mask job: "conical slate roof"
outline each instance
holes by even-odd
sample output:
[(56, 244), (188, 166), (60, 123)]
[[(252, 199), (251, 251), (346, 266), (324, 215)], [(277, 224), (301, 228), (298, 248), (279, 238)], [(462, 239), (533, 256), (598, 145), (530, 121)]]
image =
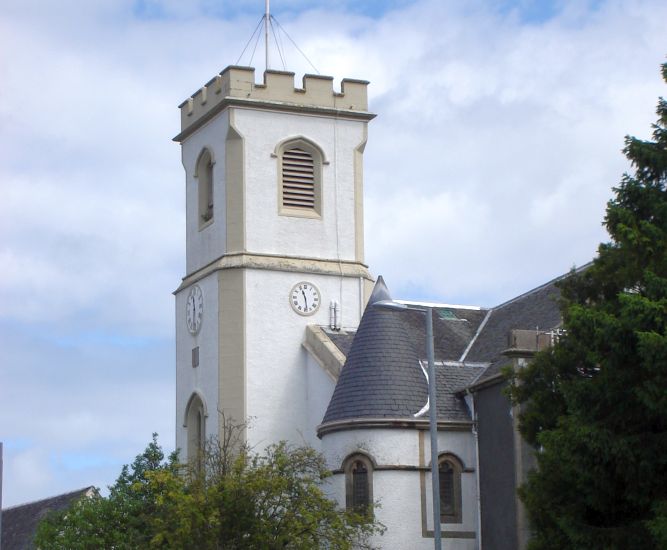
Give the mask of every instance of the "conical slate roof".
[(323, 420), (323, 424), (343, 420), (366, 418), (390, 418), (413, 417), (427, 402), (427, 382), (412, 340), (399, 313), (373, 306), (376, 302), (392, 299), (383, 280), (379, 277), (367, 305)]

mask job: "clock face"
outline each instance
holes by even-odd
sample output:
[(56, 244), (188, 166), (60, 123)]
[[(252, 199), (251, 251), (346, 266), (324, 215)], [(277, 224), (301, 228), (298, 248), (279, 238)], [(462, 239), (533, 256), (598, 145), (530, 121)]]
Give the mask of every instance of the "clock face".
[(201, 289), (197, 284), (191, 288), (187, 298), (186, 309), (186, 316), (187, 326), (190, 333), (195, 334), (198, 332), (201, 325), (203, 312), (203, 295)]
[(316, 286), (308, 282), (301, 282), (294, 285), (289, 295), (290, 304), (294, 311), (301, 315), (313, 315), (319, 308), (321, 300), (319, 291)]

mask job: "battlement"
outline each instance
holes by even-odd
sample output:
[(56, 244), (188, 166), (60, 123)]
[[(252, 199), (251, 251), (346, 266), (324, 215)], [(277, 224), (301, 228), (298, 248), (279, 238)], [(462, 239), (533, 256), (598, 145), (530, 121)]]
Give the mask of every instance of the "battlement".
[(254, 76), (255, 69), (251, 67), (228, 66), (179, 106), (181, 113), (181, 135), (197, 122), (212, 115), (226, 105), (245, 103), (285, 109), (296, 108), (300, 110), (311, 108), (316, 111), (344, 112), (360, 115), (368, 120), (374, 116), (368, 113), (367, 89), (368, 81), (349, 79), (342, 79), (340, 93), (333, 90), (333, 77), (306, 74), (303, 78), (302, 88), (294, 88), (294, 73), (272, 70), (264, 71), (264, 84), (256, 84)]

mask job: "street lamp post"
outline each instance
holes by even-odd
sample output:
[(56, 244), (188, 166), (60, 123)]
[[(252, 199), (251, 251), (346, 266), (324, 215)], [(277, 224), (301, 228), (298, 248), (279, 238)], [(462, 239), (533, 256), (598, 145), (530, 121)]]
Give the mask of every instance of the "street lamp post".
[(439, 487), (439, 475), (437, 429), (436, 390), (436, 380), (434, 360), (433, 311), (431, 307), (427, 307), (424, 309), (426, 317), (426, 329), (428, 376), (429, 408), (429, 416), (431, 447), (432, 496), (433, 500), (434, 545), (435, 550), (441, 550), (440, 496)]
[(419, 307), (413, 307), (390, 300), (380, 300), (372, 306), (386, 309), (403, 310), (409, 309), (425, 313), (428, 375), (429, 424), (431, 455), (431, 465), (433, 512), (434, 534), (434, 550), (441, 550), (440, 498), (439, 485), (439, 476), (437, 430), (436, 387), (434, 352), (433, 319), (433, 308), (429, 306)]

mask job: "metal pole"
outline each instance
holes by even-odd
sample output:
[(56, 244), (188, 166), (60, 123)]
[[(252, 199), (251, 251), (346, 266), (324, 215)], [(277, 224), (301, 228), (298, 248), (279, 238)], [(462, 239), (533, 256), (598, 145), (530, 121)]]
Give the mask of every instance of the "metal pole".
[(441, 550), (440, 499), (437, 430), (436, 387), (434, 356), (433, 325), (432, 311), (432, 307), (427, 307), (425, 312), (426, 314), (426, 329), (428, 372), (429, 414), (431, 453), (432, 490), (433, 504), (434, 540), (434, 546), (435, 550)]
[(270, 0), (265, 0), (265, 70), (269, 70), (269, 34), (270, 12)]
[(429, 427), (430, 437), (431, 459), (433, 517), (434, 529), (434, 550), (441, 550), (440, 497), (439, 468), (438, 460), (437, 425), (436, 382), (434, 352), (433, 319), (433, 308), (428, 306), (411, 308), (407, 305), (389, 300), (383, 300), (373, 303), (373, 306), (387, 309), (402, 310), (411, 309), (425, 313), (426, 331), (426, 339), (428, 371)]

